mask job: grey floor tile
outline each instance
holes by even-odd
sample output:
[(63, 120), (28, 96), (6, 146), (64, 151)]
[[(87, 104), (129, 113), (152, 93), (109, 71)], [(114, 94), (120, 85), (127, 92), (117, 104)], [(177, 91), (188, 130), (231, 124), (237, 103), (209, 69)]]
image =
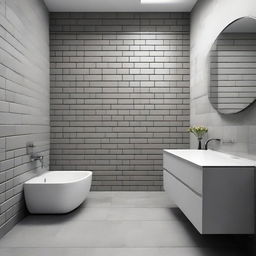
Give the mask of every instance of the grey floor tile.
[(62, 215), (31, 215), (22, 220), (18, 225), (26, 226), (35, 225), (41, 226), (42, 225), (54, 225), (56, 226), (61, 225), (65, 225), (69, 222), (82, 221), (162, 221), (169, 220), (182, 221), (186, 220), (182, 212), (177, 208), (137, 208), (92, 208), (81, 207), (68, 214)]
[(144, 221), (165, 220), (178, 220), (178, 217), (176, 213), (176, 209), (162, 208), (152, 208), (148, 207), (146, 208), (142, 208), (136, 207), (138, 208), (112, 208), (108, 211), (107, 218), (109, 220), (139, 220)]
[(177, 248), (172, 248), (64, 248), (14, 248), (0, 249), (0, 255), (3, 256), (88, 256), (149, 256), (250, 256), (246, 252), (233, 249), (221, 248), (201, 248), (195, 247)]
[(0, 241), (0, 256), (31, 256), (56, 256), (60, 255), (65, 256), (80, 256), (84, 255), (95, 256), (102, 255), (106, 256), (110, 255), (126, 256), (130, 255), (137, 256), (141, 256), (145, 255), (150, 256), (170, 256), (216, 256), (228, 255), (241, 256), (239, 255), (248, 256), (249, 254), (239, 251), (239, 248), (248, 240), (246, 236), (203, 236), (199, 234), (180, 210), (174, 207), (174, 204), (167, 198), (165, 193), (161, 192), (94, 192), (89, 195), (86, 203), (71, 213), (63, 215), (31, 215), (27, 217), (17, 225), (4, 237)]
[(38, 223), (36, 224), (27, 222), (17, 226), (4, 237), (0, 240), (0, 247), (83, 247), (136, 247), (181, 246), (191, 246), (195, 245), (192, 238), (186, 233), (184, 229), (175, 222), (160, 221), (99, 221), (71, 222), (57, 223), (43, 221), (42, 224)]
[(179, 246), (177, 247), (197, 246), (201, 247), (210, 246), (232, 246), (233, 240), (222, 236), (201, 236), (189, 223), (178, 221), (72, 221), (57, 222), (45, 219), (40, 222), (32, 221), (29, 218), (18, 225), (4, 237), (0, 241), (0, 247), (115, 247), (172, 247)]
[[(175, 206), (174, 205), (167, 196), (166, 193), (162, 192), (122, 192), (124, 193), (119, 193), (115, 196), (112, 199), (112, 206), (115, 207), (163, 207), (167, 208)], [(129, 193), (133, 193), (130, 196)]]
[(82, 207), (111, 207), (112, 201), (112, 197), (113, 193), (111, 192), (91, 192), (86, 200), (82, 205)]
[[(135, 207), (137, 208), (129, 207), (124, 208), (122, 207), (118, 208), (111, 207), (113, 208), (98, 208), (82, 207), (73, 212), (61, 218), (73, 221), (79, 221), (102, 220), (139, 220), (143, 221), (158, 220), (179, 220), (182, 213), (175, 208), (152, 208), (148, 207), (144, 208)], [(39, 221), (41, 217), (40, 216)]]
[(87, 200), (83, 205), (83, 207), (171, 207), (175, 206), (170, 200), (167, 196), (165, 192), (91, 192)]

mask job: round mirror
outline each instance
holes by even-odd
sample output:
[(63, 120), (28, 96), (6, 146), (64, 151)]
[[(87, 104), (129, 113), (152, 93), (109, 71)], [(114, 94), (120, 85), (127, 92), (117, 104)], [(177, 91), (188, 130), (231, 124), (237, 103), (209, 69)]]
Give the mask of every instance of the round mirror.
[(218, 37), (212, 47), (210, 54), (210, 73), (209, 98), (211, 103), (218, 112), (225, 114), (230, 114), (237, 113), (245, 109), (255, 101), (256, 97), (256, 20), (252, 18), (246, 17), (237, 20), (225, 28)]

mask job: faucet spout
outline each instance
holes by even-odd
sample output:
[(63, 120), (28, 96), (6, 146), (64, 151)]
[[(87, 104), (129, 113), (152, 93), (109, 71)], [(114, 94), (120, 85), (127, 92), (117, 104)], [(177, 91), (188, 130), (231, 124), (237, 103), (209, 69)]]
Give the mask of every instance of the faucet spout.
[(221, 140), (222, 139), (215, 138), (211, 138), (207, 140), (205, 144), (205, 150), (209, 149), (208, 148), (208, 143), (211, 141), (216, 141), (220, 142)]
[(32, 154), (31, 157), (31, 161), (35, 161), (39, 160), (41, 164), (41, 168), (45, 167), (44, 166), (44, 157), (42, 155)]
[(34, 144), (31, 142), (29, 142), (29, 144), (28, 142), (26, 146), (27, 150), (27, 154), (31, 155), (30, 156), (30, 160), (33, 162), (39, 160), (41, 164), (41, 168), (45, 167), (44, 166), (44, 156), (33, 152)]

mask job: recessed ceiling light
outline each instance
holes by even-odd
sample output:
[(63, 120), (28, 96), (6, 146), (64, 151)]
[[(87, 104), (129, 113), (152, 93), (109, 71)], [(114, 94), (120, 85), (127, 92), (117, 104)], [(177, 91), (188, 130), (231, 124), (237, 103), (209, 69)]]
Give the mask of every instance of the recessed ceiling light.
[(141, 0), (141, 4), (166, 4), (174, 2), (173, 0)]

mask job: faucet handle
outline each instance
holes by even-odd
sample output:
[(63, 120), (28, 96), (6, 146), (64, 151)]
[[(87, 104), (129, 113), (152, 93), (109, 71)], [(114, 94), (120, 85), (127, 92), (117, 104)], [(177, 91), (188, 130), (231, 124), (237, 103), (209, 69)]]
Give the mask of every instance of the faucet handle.
[(34, 146), (33, 142), (28, 142), (26, 145), (26, 147), (34, 147)]

